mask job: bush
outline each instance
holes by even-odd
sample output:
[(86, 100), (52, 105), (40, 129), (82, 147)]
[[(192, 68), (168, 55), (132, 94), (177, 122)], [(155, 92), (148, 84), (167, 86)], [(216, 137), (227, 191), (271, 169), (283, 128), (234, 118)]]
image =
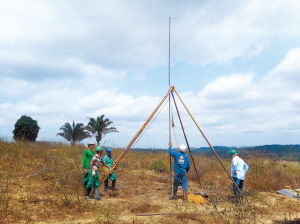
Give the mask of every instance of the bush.
[(38, 135), (38, 133), (40, 128), (38, 125), (36, 120), (34, 120), (29, 116), (23, 115), (20, 119), (19, 118), (15, 124), (15, 128), (13, 131), (15, 141), (16, 140), (20, 140), (22, 139), (31, 141), (35, 141)]
[(156, 171), (160, 172), (164, 172), (168, 170), (168, 166), (165, 162), (160, 159), (154, 159), (156, 160), (152, 160), (152, 161), (149, 165), (148, 167), (153, 170)]

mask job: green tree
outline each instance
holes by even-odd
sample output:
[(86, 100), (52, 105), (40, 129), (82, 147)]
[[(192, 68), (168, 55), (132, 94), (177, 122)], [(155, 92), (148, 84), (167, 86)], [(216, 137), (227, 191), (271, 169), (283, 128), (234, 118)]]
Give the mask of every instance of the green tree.
[(90, 120), (87, 126), (86, 125), (86, 129), (96, 136), (96, 139), (98, 146), (100, 142), (105, 135), (112, 132), (118, 132), (115, 127), (107, 127), (114, 123), (107, 118), (105, 120), (104, 117), (106, 115), (101, 115), (99, 118), (99, 115), (96, 119), (92, 118), (89, 118)]
[(75, 145), (78, 142), (82, 141), (83, 139), (92, 137), (89, 132), (86, 131), (83, 123), (79, 123), (75, 124), (74, 120), (72, 125), (69, 123), (67, 122), (59, 129), (63, 131), (62, 133), (58, 133), (57, 135), (62, 137), (71, 142), (71, 145)]
[(35, 141), (38, 135), (38, 133), (40, 128), (38, 125), (36, 120), (33, 120), (30, 116), (23, 115), (20, 119), (19, 118), (15, 124), (15, 128), (12, 133), (13, 133), (14, 136), (12, 137), (16, 140), (20, 140), (22, 139), (31, 141)]

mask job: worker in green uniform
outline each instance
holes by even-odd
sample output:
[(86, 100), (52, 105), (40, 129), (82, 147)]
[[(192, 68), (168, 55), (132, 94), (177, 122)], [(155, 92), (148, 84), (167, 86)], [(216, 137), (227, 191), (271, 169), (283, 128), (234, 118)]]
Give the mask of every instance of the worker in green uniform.
[[(115, 186), (116, 182), (116, 177), (115, 173), (111, 172), (113, 173), (110, 173), (108, 178), (104, 181), (105, 185), (105, 191), (110, 192), (109, 187), (108, 189), (108, 184), (109, 178), (112, 182), (112, 190), (118, 190), (119, 188)], [(110, 168), (114, 163), (114, 162), (113, 158), (111, 154), (111, 148), (106, 148), (106, 155), (103, 159), (104, 163), (108, 165)], [(108, 169), (109, 168), (104, 168), (103, 174), (105, 174), (105, 173)]]
[(92, 189), (93, 187), (94, 189), (94, 199), (97, 200), (101, 200), (99, 187), (100, 185), (99, 181), (99, 177), (98, 172), (99, 168), (102, 168), (102, 166), (106, 167), (109, 169), (110, 167), (104, 163), (102, 157), (103, 149), (101, 146), (97, 146), (95, 150), (96, 154), (92, 157), (92, 159), (90, 163), (90, 168), (88, 175), (88, 181), (86, 186), (87, 188), (86, 192), (87, 192), (86, 200), (89, 201), (90, 199), (90, 197), (89, 196)]
[(93, 150), (95, 145), (91, 140), (88, 144), (88, 149), (85, 150), (83, 154), (83, 188), (84, 186), (86, 196), (88, 196), (87, 194), (87, 190), (88, 176), (90, 168), (90, 163), (94, 155), (94, 154)]

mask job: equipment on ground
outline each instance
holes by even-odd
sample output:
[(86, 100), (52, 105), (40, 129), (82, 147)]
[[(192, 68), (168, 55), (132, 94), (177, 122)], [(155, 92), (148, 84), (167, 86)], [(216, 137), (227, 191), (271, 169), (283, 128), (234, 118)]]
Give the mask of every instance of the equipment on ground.
[(300, 194), (296, 192), (299, 191), (300, 191), (300, 189), (290, 190), (292, 189), (282, 189), (278, 191), (277, 192), (277, 193), (290, 197), (295, 199), (300, 200), (300, 195), (297, 194)]

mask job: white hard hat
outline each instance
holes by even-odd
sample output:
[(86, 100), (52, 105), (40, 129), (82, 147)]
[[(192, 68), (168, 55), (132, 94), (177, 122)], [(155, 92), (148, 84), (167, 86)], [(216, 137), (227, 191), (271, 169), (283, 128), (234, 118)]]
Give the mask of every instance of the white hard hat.
[(181, 145), (179, 145), (179, 150), (183, 152), (187, 151), (186, 150), (186, 146), (183, 144)]
[(88, 144), (88, 146), (91, 145), (95, 145), (95, 144), (91, 139)]

